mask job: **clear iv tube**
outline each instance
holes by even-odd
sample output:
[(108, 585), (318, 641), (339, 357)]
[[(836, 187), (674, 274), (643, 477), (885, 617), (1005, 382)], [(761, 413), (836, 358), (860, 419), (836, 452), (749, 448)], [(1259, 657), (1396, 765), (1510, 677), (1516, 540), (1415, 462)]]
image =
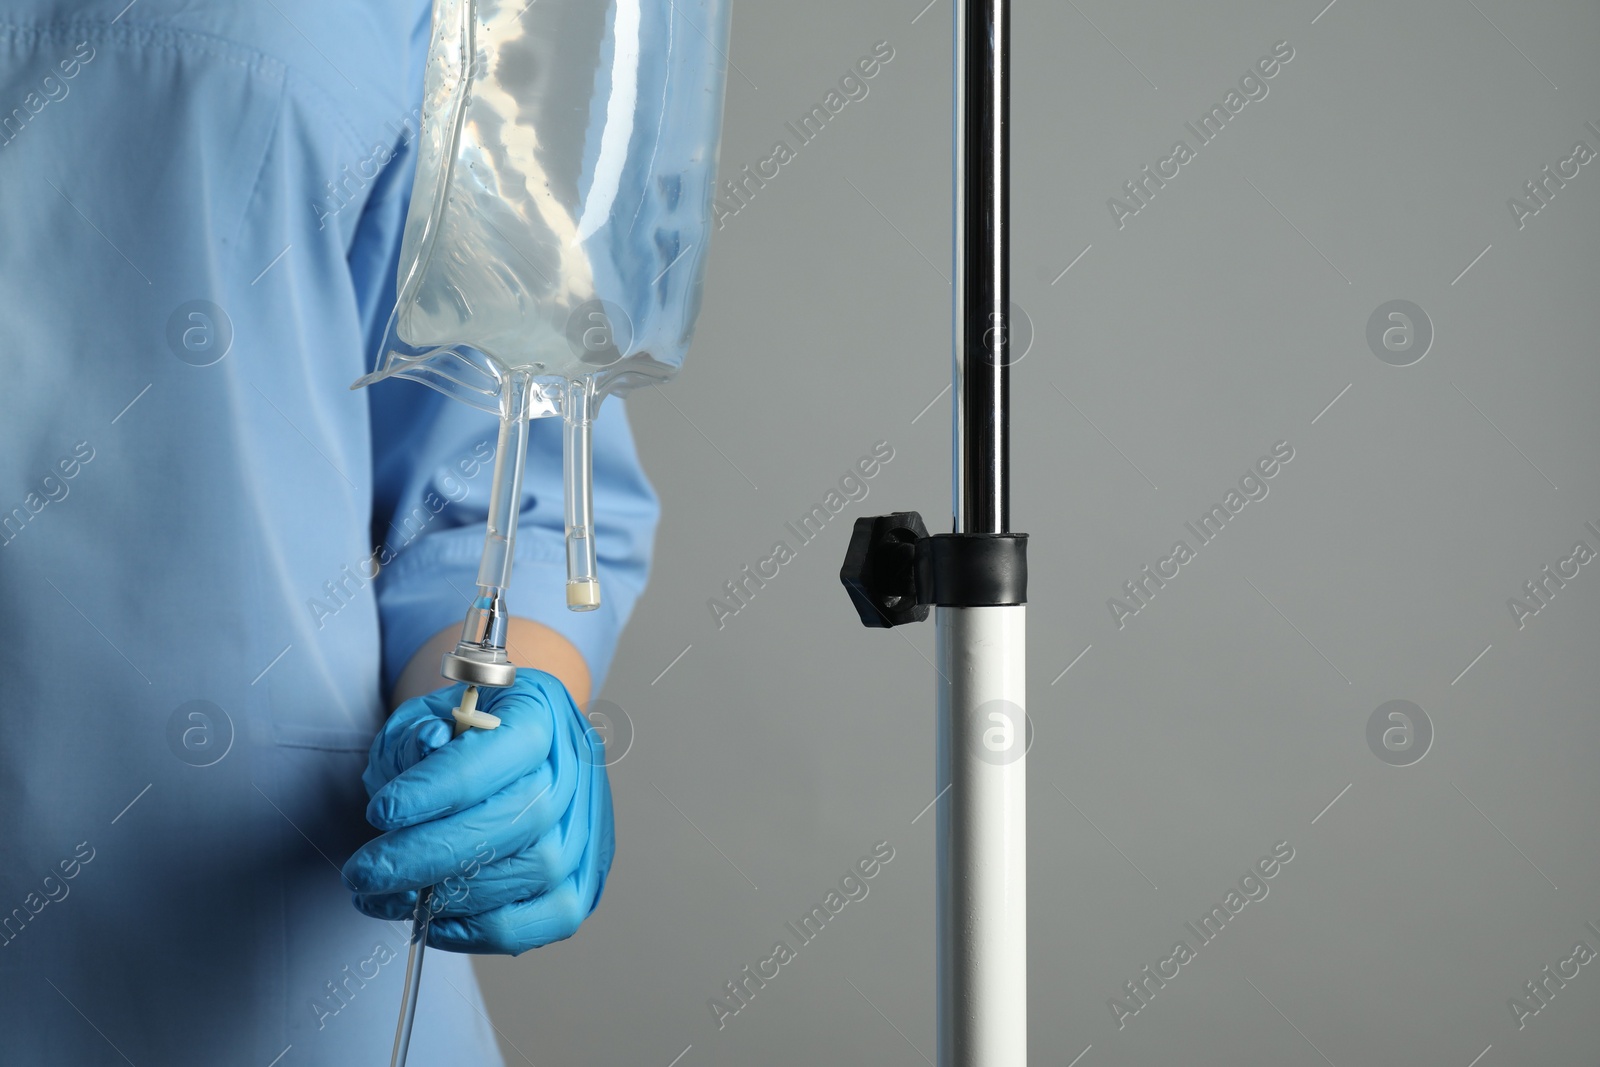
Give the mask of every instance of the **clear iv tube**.
[[(478, 593), (469, 609), (456, 650), (444, 656), (442, 673), (448, 678), (469, 683), (466, 693), (475, 696), (477, 685), (508, 686), (515, 680), (515, 669), (505, 653), (509, 615), (505, 600), (511, 577), (529, 426), (531, 379), (518, 372), (508, 381), (498, 440), (485, 541), (477, 579)], [(593, 379), (570, 382), (562, 399), (568, 608), (578, 611), (593, 610), (601, 604), (593, 529), (592, 472), (592, 423), (596, 402)], [(432, 887), (419, 891), (408, 952), (406, 976), (390, 1067), (406, 1067), (431, 916)]]
[(457, 647), (445, 656), (442, 670), (445, 677), (475, 685), (507, 686), (515, 679), (515, 669), (505, 652), (510, 613), (504, 597), (510, 585), (529, 427), (528, 414), (533, 383), (525, 374), (517, 373), (506, 381), (484, 545), (477, 579), (478, 591), (468, 610)]
[(480, 596), (502, 597), (510, 583), (528, 435), (527, 396), (528, 382), (517, 376), (509, 385), (509, 412), (502, 419), (499, 431), (485, 542), (477, 580)]
[[(435, 887), (423, 887), (419, 892), (413, 914), (401, 1006), (390, 1067), (405, 1067), (416, 1014), (422, 969), (433, 912), (432, 899)], [(469, 685), (462, 693), (461, 703), (454, 711), (454, 736), (459, 737), (471, 730), (494, 730), (502, 723), (499, 717), (479, 711), (477, 707), (480, 691), (476, 686)]]
[(567, 606), (573, 611), (591, 611), (601, 606), (594, 532), (592, 488), (592, 421), (596, 402), (592, 377), (568, 383), (563, 405), (564, 431), (564, 481), (567, 578)]
[[(444, 656), (441, 671), (446, 678), (469, 683), (457, 714), (457, 735), (467, 728), (460, 714), (464, 708), (470, 715), (480, 685), (503, 687), (515, 682), (516, 670), (505, 650), (510, 613), (504, 600), (511, 578), (525, 464), (532, 382), (527, 375), (515, 372), (505, 386), (484, 546), (477, 578), (477, 595), (469, 608), (457, 648)], [(406, 976), (390, 1067), (406, 1067), (431, 915), (432, 887), (419, 890), (408, 951)]]
[(431, 903), (432, 887), (420, 890), (414, 913), (408, 952), (401, 1006), (390, 1067), (405, 1067), (407, 1061), (417, 1005), (421, 974), (428, 932), (431, 920)]

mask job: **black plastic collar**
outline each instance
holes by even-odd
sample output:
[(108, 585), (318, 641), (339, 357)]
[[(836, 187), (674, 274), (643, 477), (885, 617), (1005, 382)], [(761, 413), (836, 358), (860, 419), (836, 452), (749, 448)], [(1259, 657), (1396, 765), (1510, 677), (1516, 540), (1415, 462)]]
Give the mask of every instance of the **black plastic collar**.
[(916, 555), (917, 589), (919, 603), (956, 607), (1005, 606), (1021, 605), (1027, 603), (1027, 534), (1016, 533), (996, 534), (935, 534), (918, 543)]

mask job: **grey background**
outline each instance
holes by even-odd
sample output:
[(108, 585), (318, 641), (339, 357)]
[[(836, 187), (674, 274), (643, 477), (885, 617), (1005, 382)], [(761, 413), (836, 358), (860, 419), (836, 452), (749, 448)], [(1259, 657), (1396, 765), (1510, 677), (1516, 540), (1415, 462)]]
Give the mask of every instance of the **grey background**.
[[(1596, 401), (1596, 162), (1519, 231), (1505, 201), (1600, 123), (1596, 5), (1479, 0), (1150, 3), (1067, 2), (1016, 6), (1014, 293), (1038, 339), (1014, 375), (1014, 528), (1033, 534), (1030, 630), (1030, 1009), (1036, 1064), (1408, 1064), (1494, 1067), (1600, 1063), (1600, 963), (1589, 965), (1519, 1033), (1507, 1001), (1600, 925), (1596, 823), (1598, 567), (1589, 566), (1520, 631), (1505, 602), (1600, 523)], [(614, 772), (620, 852), (603, 906), (573, 941), (479, 967), (511, 1064), (917, 1064), (933, 1058), (933, 817), (915, 818), (933, 796), (932, 625), (869, 633), (858, 626), (835, 577), (854, 517), (914, 507), (942, 526), (948, 507), (948, 396), (931, 403), (949, 378), (949, 1), (828, 2), (737, 5), (722, 171), (754, 163), (880, 39), (897, 55), (854, 102), (716, 237), (698, 343), (680, 382), (630, 402), (647, 465), (666, 502), (656, 570), (603, 695), (629, 713), (638, 739)], [(896, 450), (863, 503), (853, 504), (720, 631), (706, 604), (881, 439)], [(881, 839), (897, 852), (871, 886), (720, 1032), (707, 1003)], [(1269, 488), (1120, 631), (1105, 605), (1281, 439), (1296, 453)], [(1281, 39), (1296, 53), (1269, 87), (1120, 231), (1105, 205)], [(1270, 888), (1120, 1031), (1108, 1004), (1280, 840), (1296, 851)], [(1427, 358), (1403, 369), (1379, 361), (1365, 343), (1368, 316), (1395, 298), (1423, 307), (1436, 332)], [(1367, 747), (1373, 710), (1400, 698), (1426, 710), (1435, 739), (1419, 764), (1388, 766)]]

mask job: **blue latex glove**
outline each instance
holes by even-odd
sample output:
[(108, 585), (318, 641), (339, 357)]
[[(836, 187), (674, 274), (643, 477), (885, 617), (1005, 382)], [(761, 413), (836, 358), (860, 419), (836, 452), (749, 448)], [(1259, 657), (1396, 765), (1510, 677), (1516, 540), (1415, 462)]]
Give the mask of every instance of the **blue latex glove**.
[(503, 720), (496, 730), (471, 730), (453, 740), (453, 712), (465, 688), (459, 684), (407, 701), (393, 712), (373, 742), (363, 780), (370, 798), (366, 818), (385, 833), (362, 846), (342, 868), (358, 909), (376, 918), (410, 920), (420, 888), (434, 886), (429, 945), (449, 951), (514, 954), (572, 936), (598, 904), (615, 849), (612, 807), (602, 740), (583, 718), (561, 682), (545, 672), (521, 668), (512, 687), (480, 689), (479, 707)]

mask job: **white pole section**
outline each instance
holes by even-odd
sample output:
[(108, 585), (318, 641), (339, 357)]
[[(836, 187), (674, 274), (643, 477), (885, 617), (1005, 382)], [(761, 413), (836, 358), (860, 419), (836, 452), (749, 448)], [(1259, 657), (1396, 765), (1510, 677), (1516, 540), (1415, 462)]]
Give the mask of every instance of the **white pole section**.
[(1027, 1063), (1026, 820), (1025, 605), (936, 609), (939, 686), (937, 712), (937, 909), (938, 1067), (1024, 1067)]

